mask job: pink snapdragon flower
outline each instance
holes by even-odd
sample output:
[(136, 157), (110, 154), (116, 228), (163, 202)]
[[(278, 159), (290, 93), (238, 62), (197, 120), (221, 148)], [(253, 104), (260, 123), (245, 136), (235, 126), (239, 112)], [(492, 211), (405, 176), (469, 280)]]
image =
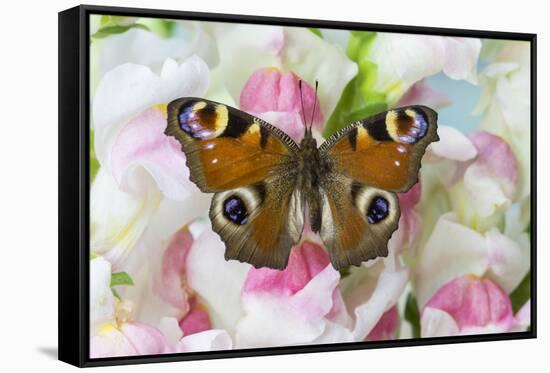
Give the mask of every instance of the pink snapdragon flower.
[(283, 72), (277, 68), (270, 67), (257, 69), (245, 83), (240, 95), (240, 108), (267, 121), (281, 129), (297, 142), (303, 135), (305, 126), (303, 118), (304, 115), (308, 126), (312, 118), (313, 108), (315, 104), (315, 114), (313, 118), (313, 127), (319, 131), (322, 129), (324, 117), (321, 111), (319, 99), (315, 95), (314, 89), (306, 82), (302, 81), (302, 96), (305, 114), (302, 113), (299, 86), (299, 77), (292, 72)]
[(517, 330), (518, 326), (527, 324), (523, 314), (516, 318), (513, 313), (510, 299), (506, 292), (494, 281), (473, 275), (465, 275), (452, 280), (438, 289), (423, 308), (421, 321), (423, 337), (468, 334), (479, 334), (509, 332)]
[(305, 242), (291, 250), (288, 267), (282, 271), (265, 268), (251, 268), (244, 283), (241, 297), (244, 314), (237, 325), (236, 340), (237, 345), (243, 347), (305, 344), (312, 342), (321, 336), (330, 322), (343, 320), (347, 317), (338, 286), (340, 275), (332, 266), (325, 250), (318, 245), (310, 242)]

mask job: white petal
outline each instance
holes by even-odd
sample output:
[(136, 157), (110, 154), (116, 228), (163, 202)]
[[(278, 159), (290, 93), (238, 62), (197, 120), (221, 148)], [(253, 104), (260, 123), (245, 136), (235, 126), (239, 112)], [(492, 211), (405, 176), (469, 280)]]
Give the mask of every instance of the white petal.
[(440, 141), (430, 144), (429, 149), (432, 154), (445, 159), (449, 159), (457, 161), (467, 161), (472, 159), (477, 155), (477, 151), (473, 143), (460, 131), (453, 127), (443, 125), (439, 125), (437, 131), (440, 138)]
[(336, 106), (345, 86), (357, 73), (358, 69), (356, 64), (347, 57), (343, 48), (328, 41), (320, 38), (305, 28), (284, 28), (284, 66), (295, 73), (311, 85), (317, 80), (319, 82), (318, 95), (323, 115), (328, 118)]
[(484, 236), (470, 228), (457, 223), (454, 214), (449, 213), (441, 216), (436, 224), (430, 237), (424, 247), (419, 250), (415, 281), (415, 289), (419, 307), (422, 308), (428, 300), (442, 285), (455, 278), (470, 273), (480, 276), (484, 274), (488, 265), (487, 250)]
[(459, 335), (459, 327), (451, 316), (446, 312), (438, 309), (427, 307), (422, 311), (421, 326), (421, 337), (425, 338), (427, 337), (450, 336)]
[(115, 316), (114, 297), (110, 287), (111, 275), (111, 265), (108, 261), (101, 257), (98, 257), (90, 261), (90, 334), (93, 335), (101, 326), (114, 321)]
[(169, 59), (165, 61), (159, 76), (152, 72), (148, 67), (129, 63), (119, 66), (105, 74), (97, 87), (93, 101), (93, 123), (95, 131), (95, 139), (96, 155), (102, 166), (109, 167), (109, 152), (121, 128), (133, 117), (152, 105), (159, 103), (167, 103), (176, 98), (184, 96), (202, 96), (206, 91), (208, 84), (208, 67), (199, 57), (192, 56), (179, 66), (175, 61)]
[(318, 274), (301, 290), (290, 296), (268, 293), (253, 293), (243, 296), (243, 307), (246, 315), (238, 322), (236, 336), (236, 343), (239, 348), (255, 347), (284, 346), (310, 343), (317, 338), (324, 332), (327, 321), (325, 317), (332, 307), (332, 294), (338, 283), (339, 275), (329, 264), (325, 269)]
[(472, 206), (481, 218), (486, 218), (495, 213), (496, 209), (506, 209), (511, 205), (512, 201), (505, 193), (499, 181), (492, 175), (487, 172), (486, 166), (473, 163), (466, 171), (464, 175), (464, 186), (468, 193), (472, 201)]
[[(111, 36), (105, 39), (101, 53), (101, 75), (124, 63), (132, 63), (147, 66), (157, 73), (160, 72), (162, 65), (167, 58), (178, 60), (178, 59), (187, 57), (192, 54), (191, 44), (185, 42), (184, 38), (161, 38), (152, 32), (138, 28), (133, 28), (123, 33)], [(143, 53), (146, 49), (147, 53)]]
[(442, 70), (445, 60), (445, 46), (442, 38), (435, 36), (415, 35), (388, 33), (378, 33), (369, 52), (369, 59), (377, 65), (377, 72), (375, 88), (379, 91), (387, 94), (390, 103), (395, 103), (408, 88), (421, 79), (433, 75)]
[(453, 79), (463, 79), (473, 84), (477, 84), (477, 76), (476, 69), (480, 51), (481, 49), (481, 40), (476, 38), (444, 37), (445, 45), (445, 62), (443, 70), (447, 76)]
[(123, 268), (129, 257), (134, 251), (160, 201), (160, 192), (154, 191), (141, 195), (133, 195), (125, 193), (119, 190), (117, 185), (109, 173), (102, 168), (95, 178), (91, 188), (90, 199), (90, 231), (90, 248), (92, 252), (101, 254), (112, 263), (115, 271)]
[(384, 270), (377, 279), (376, 285), (372, 294), (365, 303), (361, 304), (355, 308), (355, 312), (356, 323), (353, 332), (356, 341), (364, 340), (368, 334), (374, 327), (384, 313), (396, 304), (406, 286), (408, 279), (408, 270), (404, 268), (397, 270)]
[(227, 350), (232, 349), (232, 341), (230, 336), (225, 330), (213, 329), (183, 337), (177, 345), (176, 350), (178, 352), (200, 352), (204, 351)]
[(166, 339), (167, 343), (171, 346), (176, 346), (180, 340), (183, 336), (183, 334), (176, 318), (169, 317), (165, 317), (160, 320), (158, 328)]
[(233, 334), (237, 322), (243, 314), (240, 293), (250, 265), (232, 260), (228, 261), (224, 259), (225, 246), (217, 235), (208, 228), (195, 241), (187, 257), (187, 273), (189, 286), (197, 292), (201, 299), (205, 301), (214, 328), (222, 328)]
[[(214, 24), (213, 31), (217, 44), (221, 63), (213, 71), (213, 75), (223, 80), (223, 83), (234, 102), (239, 102), (240, 93), (246, 82), (253, 72), (262, 67), (281, 67), (280, 55), (284, 42), (283, 28), (279, 26), (253, 26), (241, 24)], [(227, 79), (230, 75), (231, 79)]]
[(507, 293), (511, 293), (519, 284), (524, 277), (528, 272), (530, 268), (530, 247), (523, 248), (510, 238), (504, 235), (494, 228), (485, 235), (486, 244), (488, 248), (489, 266), (488, 277), (496, 281)]

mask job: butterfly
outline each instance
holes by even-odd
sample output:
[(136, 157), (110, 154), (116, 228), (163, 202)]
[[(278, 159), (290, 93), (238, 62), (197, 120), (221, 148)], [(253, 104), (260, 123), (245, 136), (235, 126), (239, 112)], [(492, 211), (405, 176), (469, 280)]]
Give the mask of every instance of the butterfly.
[(347, 125), (329, 137), (318, 147), (310, 127), (306, 125), (303, 140), (298, 144), (281, 130), (259, 118), (224, 104), (194, 97), (184, 97), (168, 103), (166, 135), (174, 137), (181, 145), (190, 173), (190, 179), (204, 193), (214, 193), (209, 213), (213, 229), (226, 244), (225, 260), (234, 259), (260, 267), (284, 269), (287, 265), (291, 248), (300, 241), (305, 223), (309, 222), (312, 231), (319, 234), (329, 253), (333, 268), (340, 269), (388, 254), (387, 242), (398, 226), (400, 208), (396, 193), (407, 192), (417, 181), (422, 156), (430, 143), (439, 140), (437, 133), (437, 112), (425, 106), (410, 106), (393, 109)]

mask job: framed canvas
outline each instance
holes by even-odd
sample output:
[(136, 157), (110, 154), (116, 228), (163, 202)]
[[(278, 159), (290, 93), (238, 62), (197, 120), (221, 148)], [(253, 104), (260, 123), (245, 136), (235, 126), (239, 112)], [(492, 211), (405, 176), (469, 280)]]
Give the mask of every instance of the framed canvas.
[(536, 338), (536, 34), (404, 26), (94, 6), (80, 6), (59, 13), (59, 359), (78, 366), (92, 366), (515, 339)]

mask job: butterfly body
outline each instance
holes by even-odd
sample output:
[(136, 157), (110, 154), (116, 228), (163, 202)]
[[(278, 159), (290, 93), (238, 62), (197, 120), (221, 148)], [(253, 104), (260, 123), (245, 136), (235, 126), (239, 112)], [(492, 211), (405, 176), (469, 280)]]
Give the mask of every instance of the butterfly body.
[(331, 136), (319, 147), (308, 127), (299, 145), (282, 131), (260, 119), (225, 105), (199, 98), (182, 98), (168, 104), (168, 125), (165, 133), (179, 141), (186, 156), (191, 179), (203, 192), (214, 193), (209, 214), (212, 226), (226, 244), (225, 259), (235, 259), (250, 263), (257, 267), (286, 268), (291, 247), (300, 241), (305, 224), (309, 223), (313, 232), (318, 233), (328, 249), (333, 266), (338, 269), (350, 265), (358, 265), (363, 261), (387, 255), (387, 243), (393, 232), (397, 229), (400, 211), (396, 193), (408, 190), (417, 180), (421, 158), (428, 143), (438, 140), (436, 129), (436, 113), (427, 107), (417, 106), (395, 109), (349, 125)]

